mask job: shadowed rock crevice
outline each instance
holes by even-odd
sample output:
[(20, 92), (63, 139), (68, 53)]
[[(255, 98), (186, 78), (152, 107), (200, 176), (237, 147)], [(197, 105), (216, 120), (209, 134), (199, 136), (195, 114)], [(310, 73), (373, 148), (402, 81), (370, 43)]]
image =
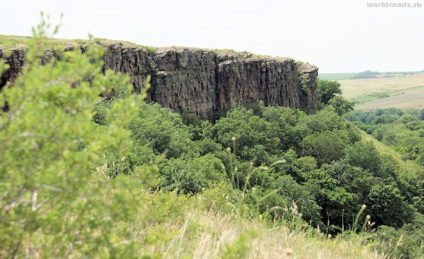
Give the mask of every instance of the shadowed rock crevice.
[[(105, 47), (104, 60), (104, 70), (109, 69), (129, 74), (136, 94), (143, 88), (147, 76), (151, 74), (151, 87), (148, 93), (147, 101), (154, 101), (176, 112), (187, 112), (196, 114), (205, 119), (213, 119), (215, 115), (226, 110), (235, 104), (245, 104), (259, 101), (263, 101), (266, 106), (277, 105), (308, 110), (314, 110), (317, 106), (317, 95), (316, 82), (318, 68), (312, 65), (300, 63), (290, 58), (275, 58), (255, 56), (248, 53), (240, 53), (229, 51), (219, 51), (185, 48), (163, 48), (152, 51), (142, 47), (115, 42), (101, 45)], [(4, 86), (8, 81), (13, 82), (18, 75), (25, 61), (25, 54), (24, 47), (16, 46), (7, 57), (0, 48), (0, 56), (11, 67), (1, 75), (0, 87)]]

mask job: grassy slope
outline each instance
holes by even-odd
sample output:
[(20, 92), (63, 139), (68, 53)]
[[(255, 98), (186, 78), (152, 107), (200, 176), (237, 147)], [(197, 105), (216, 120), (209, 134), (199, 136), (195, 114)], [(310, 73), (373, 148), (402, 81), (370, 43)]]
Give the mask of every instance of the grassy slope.
[(381, 155), (387, 155), (391, 157), (398, 163), (402, 170), (402, 171), (407, 172), (407, 176), (413, 176), (422, 171), (422, 167), (413, 161), (409, 160), (406, 160), (406, 161), (401, 158), (401, 154), (377, 140), (370, 135), (365, 132), (358, 129), (360, 132), (362, 137), (362, 141), (371, 142), (372, 142)]
[(155, 254), (165, 258), (240, 258), (244, 257), (249, 258), (388, 258), (385, 254), (372, 251), (371, 247), (362, 245), (363, 237), (358, 235), (347, 238), (328, 239), (324, 234), (312, 234), (312, 231), (298, 230), (291, 230), (286, 227), (272, 227), (272, 222), (261, 222), (257, 220), (248, 220), (233, 213), (222, 214), (210, 211), (190, 209), (184, 222), (169, 221), (162, 225), (172, 234), (163, 242), (158, 242), (152, 246), (146, 246), (144, 251), (140, 253)]

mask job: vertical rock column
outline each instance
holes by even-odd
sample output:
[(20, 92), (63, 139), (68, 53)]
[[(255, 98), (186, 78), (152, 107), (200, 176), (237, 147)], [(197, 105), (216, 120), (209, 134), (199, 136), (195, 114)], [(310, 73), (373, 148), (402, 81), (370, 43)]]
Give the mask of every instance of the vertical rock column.
[(210, 51), (183, 49), (161, 50), (154, 55), (154, 61), (157, 71), (152, 82), (153, 89), (151, 99), (177, 112), (187, 112), (194, 113), (204, 118), (212, 118), (214, 112), (217, 108), (215, 95), (216, 81), (216, 69), (215, 54)]
[(134, 92), (139, 93), (144, 86), (147, 75), (151, 75), (154, 74), (154, 70), (151, 65), (153, 59), (152, 54), (142, 48), (130, 47), (124, 47), (121, 43), (110, 45), (108, 45), (104, 55), (104, 69), (110, 69), (124, 73), (128, 73), (130, 76), (130, 80), (134, 87)]

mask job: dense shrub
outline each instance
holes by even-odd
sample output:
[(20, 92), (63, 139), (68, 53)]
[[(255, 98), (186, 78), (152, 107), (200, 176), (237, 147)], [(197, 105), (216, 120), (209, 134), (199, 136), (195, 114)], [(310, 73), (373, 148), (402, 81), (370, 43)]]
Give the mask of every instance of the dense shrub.
[[(79, 49), (60, 54), (65, 58), (59, 60), (54, 57), (42, 66), (39, 60), (45, 53), (46, 48), (54, 49), (45, 38), (47, 24), (43, 22), (35, 31), (35, 36), (26, 49), (26, 63), (22, 70), (22, 74), (12, 85), (2, 88), (0, 95), (0, 106), (9, 108), (0, 110), (0, 142), (2, 146), (0, 153), (0, 257), (59, 257), (78, 256), (99, 257), (106, 256), (117, 257), (132, 253), (133, 240), (126, 243), (127, 250), (123, 250), (123, 245), (118, 243), (114, 246), (108, 246), (115, 238), (124, 239), (131, 235), (131, 230), (125, 226), (125, 222), (134, 215), (134, 211), (143, 200), (143, 196), (132, 196), (127, 193), (134, 185), (148, 187), (156, 172), (153, 168), (134, 166), (130, 173), (128, 169), (127, 157), (133, 146), (127, 126), (136, 113), (144, 95), (133, 95), (116, 99), (106, 107), (98, 106), (102, 101), (101, 96), (114, 91), (132, 91), (128, 76), (116, 74), (112, 71), (101, 72), (102, 66), (101, 58), (102, 50), (89, 43), (83, 55)], [(0, 72), (6, 67), (0, 60)], [(113, 227), (121, 223), (123, 227), (117, 230)], [(114, 181), (110, 181), (110, 176), (116, 176)], [(131, 181), (128, 176), (124, 173), (131, 174)]]
[(197, 157), (199, 153), (187, 126), (183, 122), (179, 115), (171, 112), (170, 110), (161, 108), (158, 104), (143, 104), (139, 110), (139, 115), (130, 123), (129, 127), (132, 133), (132, 137), (137, 145), (147, 145), (152, 148), (156, 155), (166, 153), (166, 158), (193, 157)]
[(367, 202), (369, 205), (370, 214), (377, 224), (378, 225), (384, 225), (391, 226), (397, 228), (402, 227), (404, 223), (407, 223), (412, 221), (414, 214), (414, 210), (412, 206), (407, 203), (397, 187), (390, 185), (386, 185), (380, 184), (375, 186), (371, 189), (370, 193), (367, 198)]
[(346, 136), (342, 134), (338, 131), (326, 131), (319, 133), (314, 133), (305, 137), (303, 141), (302, 140), (303, 155), (308, 156), (312, 156), (316, 158), (318, 164), (330, 163), (334, 161), (338, 160), (344, 157), (344, 150), (348, 145), (348, 141)]
[(208, 187), (214, 183), (218, 183), (228, 178), (225, 169), (225, 168), (222, 162), (212, 154), (208, 154), (204, 156), (188, 160), (178, 159), (172, 159), (160, 165), (161, 182), (161, 186), (165, 188), (169, 188), (172, 190), (177, 190), (186, 193), (196, 193)]

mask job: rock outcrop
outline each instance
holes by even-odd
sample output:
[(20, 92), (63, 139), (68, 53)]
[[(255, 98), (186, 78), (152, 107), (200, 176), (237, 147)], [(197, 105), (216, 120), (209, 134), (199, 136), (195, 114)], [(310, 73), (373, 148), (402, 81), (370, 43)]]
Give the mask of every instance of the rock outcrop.
[(5, 86), (8, 81), (12, 82), (18, 77), (21, 70), (25, 62), (25, 48), (21, 44), (10, 49), (10, 54), (8, 55), (7, 56), (2, 48), (0, 48), (0, 59), (4, 59), (5, 63), (9, 65), (9, 68), (0, 75), (0, 90)]
[[(151, 87), (148, 93), (147, 101), (154, 101), (177, 112), (187, 112), (197, 114), (203, 118), (212, 119), (214, 115), (229, 108), (232, 104), (244, 104), (259, 101), (263, 101), (265, 105), (277, 105), (309, 110), (317, 108), (317, 91), (316, 80), (318, 68), (312, 65), (301, 63), (289, 58), (275, 58), (255, 56), (248, 53), (240, 53), (229, 51), (218, 51), (184, 48), (165, 48), (153, 50), (121, 43), (102, 44), (106, 49), (104, 56), (104, 68), (129, 74), (134, 88), (134, 92), (139, 92), (143, 87), (147, 75), (151, 75)], [(7, 57), (0, 49), (0, 55), (11, 67), (1, 75), (0, 88), (4, 86), (7, 81), (13, 81), (19, 74), (20, 69), (25, 61), (23, 47), (15, 47)]]

